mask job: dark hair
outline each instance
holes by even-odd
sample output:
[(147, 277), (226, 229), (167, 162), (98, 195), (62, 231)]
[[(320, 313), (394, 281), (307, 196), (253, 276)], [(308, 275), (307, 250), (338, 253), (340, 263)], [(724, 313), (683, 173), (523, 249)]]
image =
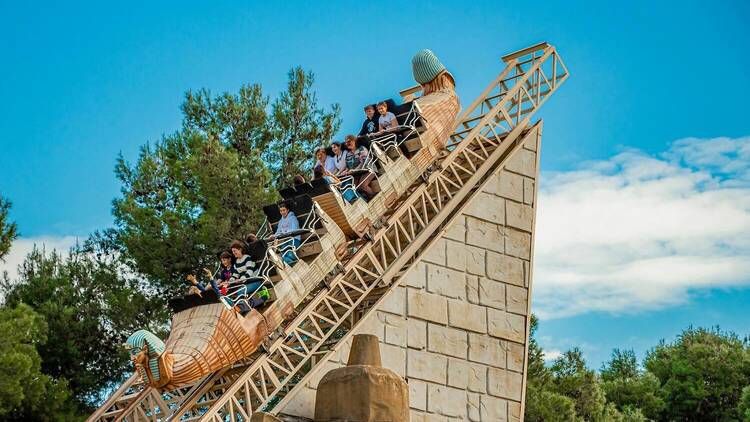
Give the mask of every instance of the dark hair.
[(226, 251), (222, 251), (219, 256), (220, 259), (231, 259), (233, 258), (232, 254), (228, 251), (224, 250)]
[(242, 241), (238, 240), (234, 240), (230, 245), (230, 249), (238, 249), (244, 252), (244, 244)]
[(290, 201), (283, 201), (279, 203), (278, 207), (281, 208), (286, 208), (287, 210), (291, 210), (291, 206), (289, 202)]
[(373, 109), (371, 110), (375, 111), (375, 108), (373, 104), (369, 104), (365, 106), (364, 109), (366, 112), (369, 109)]
[(258, 239), (257, 235), (254, 233), (249, 233), (246, 237), (245, 239), (246, 243), (251, 243), (257, 241)]
[(378, 103), (377, 104), (378, 107), (381, 106), (381, 105), (386, 107), (387, 110), (388, 106), (388, 104), (384, 101), (382, 101)]
[(293, 181), (295, 185), (297, 185), (306, 183), (304, 176), (298, 174), (294, 176)]
[(323, 174), (324, 175), (322, 166), (318, 165), (319, 166), (315, 166), (313, 170), (313, 178), (315, 179), (319, 179), (323, 178)]
[(331, 147), (335, 145), (341, 150), (342, 148), (342, 143), (337, 141), (335, 141), (331, 143)]

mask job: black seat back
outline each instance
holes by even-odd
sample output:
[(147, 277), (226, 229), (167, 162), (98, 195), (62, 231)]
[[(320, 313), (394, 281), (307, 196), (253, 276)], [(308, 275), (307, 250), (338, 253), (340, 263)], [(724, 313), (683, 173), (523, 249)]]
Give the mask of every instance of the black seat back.
[(297, 193), (295, 189), (295, 187), (289, 186), (290, 187), (286, 187), (279, 190), (279, 194), (285, 199), (291, 199), (297, 195)]
[(311, 190), (312, 192), (312, 185), (309, 183), (304, 183), (296, 186), (296, 193), (295, 198), (300, 196), (301, 195), (308, 195)]
[(265, 258), (266, 250), (268, 249), (267, 242), (261, 239), (251, 243), (247, 247), (247, 252), (251, 259), (256, 262), (261, 262)]
[(272, 225), (274, 225), (280, 221), (281, 217), (279, 210), (278, 204), (271, 204), (263, 207), (263, 211), (267, 218), (268, 218), (268, 222)]
[(313, 189), (309, 192), (310, 197), (315, 197), (321, 195), (331, 192), (331, 189), (328, 182), (322, 178), (314, 179), (310, 182)]
[(312, 210), (313, 204), (312, 198), (308, 195), (300, 195), (295, 198), (294, 203), (294, 211), (295, 215), (299, 218), (307, 214)]

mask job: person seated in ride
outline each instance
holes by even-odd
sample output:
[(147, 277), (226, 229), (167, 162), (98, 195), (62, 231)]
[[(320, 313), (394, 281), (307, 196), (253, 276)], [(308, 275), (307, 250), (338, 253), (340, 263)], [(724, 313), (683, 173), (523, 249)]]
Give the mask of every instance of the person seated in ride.
[(346, 171), (347, 167), (346, 160), (347, 155), (347, 151), (343, 148), (341, 142), (331, 142), (331, 149), (334, 155), (333, 154), (334, 169), (331, 173), (335, 176), (339, 176)]
[(298, 174), (293, 177), (293, 182), (294, 186), (297, 186), (306, 183), (304, 176)]
[(370, 185), (375, 176), (372, 172), (353, 172), (356, 170), (365, 170), (365, 163), (369, 154), (368, 150), (363, 146), (357, 146), (356, 138), (352, 135), (347, 135), (345, 145), (347, 149), (347, 169), (342, 175), (352, 175), (358, 192), (368, 201), (376, 194)]
[(232, 274), (232, 255), (227, 251), (223, 251), (220, 255), (220, 260), (221, 264), (218, 270), (214, 274), (208, 268), (203, 268), (204, 272), (210, 280), (208, 285), (206, 285), (202, 282), (197, 280), (196, 274), (191, 274), (186, 277), (188, 281), (192, 284), (189, 289), (189, 294), (196, 294), (202, 297), (202, 293), (212, 289), (220, 297), (226, 294), (227, 290), (227, 286)]
[[(257, 277), (254, 270), (255, 263), (250, 256), (244, 253), (244, 243), (238, 240), (234, 240), (230, 246), (231, 252), (235, 259), (234, 263), (232, 266), (231, 277), (229, 281), (230, 289), (234, 286), (241, 285), (233, 291), (232, 295), (239, 298), (251, 296), (260, 288), (263, 283), (263, 279)], [(250, 311), (249, 307), (244, 302), (235, 300), (235, 305), (239, 308), (238, 310), (243, 316)]]
[(320, 148), (316, 149), (315, 153), (316, 161), (313, 167), (313, 171), (317, 168), (321, 168), (323, 170), (323, 174), (329, 175), (333, 175), (335, 170), (335, 165), (334, 158), (328, 155), (325, 148)]
[(358, 135), (358, 136), (362, 136), (371, 134), (379, 131), (379, 120), (378, 122), (379, 115), (377, 114), (373, 105), (368, 105), (364, 107), (364, 110), (366, 118)]
[(378, 119), (379, 127), (378, 132), (382, 132), (387, 130), (398, 126), (398, 123), (396, 117), (392, 112), (388, 111), (388, 106), (386, 102), (380, 102), (377, 106), (380, 116)]
[(295, 251), (301, 244), (301, 236), (297, 235), (289, 238), (280, 239), (278, 238), (288, 233), (299, 230), (299, 222), (296, 216), (292, 210), (288, 202), (284, 201), (279, 206), (279, 210), (281, 217), (274, 236), (275, 244), (278, 249), (282, 254), (282, 258), (287, 264), (292, 265), (297, 261), (297, 257)]
[[(318, 166), (313, 169), (313, 179), (315, 180), (322, 179), (329, 185), (340, 183), (340, 180), (335, 176), (331, 174), (325, 175), (324, 174), (322, 167)], [(353, 188), (351, 188), (351, 184), (341, 187), (341, 195), (347, 202), (352, 203), (358, 199), (358, 198)]]

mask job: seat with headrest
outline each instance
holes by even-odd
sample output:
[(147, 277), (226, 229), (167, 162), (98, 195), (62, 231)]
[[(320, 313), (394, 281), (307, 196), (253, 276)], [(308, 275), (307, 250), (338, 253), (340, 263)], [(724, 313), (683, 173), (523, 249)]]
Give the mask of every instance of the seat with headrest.
[(322, 178), (317, 179), (313, 179), (310, 183), (313, 189), (309, 192), (309, 196), (314, 197), (325, 194), (331, 192), (330, 186), (328, 182)]
[(258, 262), (262, 261), (265, 257), (266, 251), (268, 249), (267, 242), (264, 240), (260, 239), (247, 245), (247, 252), (250, 257), (253, 261)]
[(312, 189), (312, 185), (309, 183), (304, 183), (296, 186), (296, 193), (295, 198), (301, 195), (307, 195)]
[(285, 199), (291, 199), (295, 196), (297, 195), (296, 189), (292, 186), (288, 186), (279, 190), (279, 194)]
[(267, 218), (270, 224), (276, 224), (281, 219), (281, 215), (279, 211), (279, 206), (276, 204), (271, 204), (263, 207), (263, 211)]

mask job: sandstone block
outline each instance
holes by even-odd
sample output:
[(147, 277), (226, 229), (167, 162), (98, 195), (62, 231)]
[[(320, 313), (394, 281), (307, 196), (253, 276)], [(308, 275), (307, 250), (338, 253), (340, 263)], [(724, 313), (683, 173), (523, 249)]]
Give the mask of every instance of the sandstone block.
[(465, 331), (428, 323), (428, 350), (446, 355), (466, 359), (468, 347), (467, 335)]
[(523, 176), (503, 170), (493, 177), (492, 181), (486, 185), (484, 191), (490, 193), (509, 199), (520, 202), (523, 200)]
[(362, 323), (357, 330), (357, 334), (371, 334), (376, 336), (379, 338), (383, 338), (384, 334), (384, 327), (380, 320), (374, 315), (369, 315)]
[(459, 271), (465, 271), (471, 274), (480, 275), (485, 275), (485, 250), (480, 248), (453, 241), (447, 241), (447, 266)]
[(503, 253), (505, 249), (504, 227), (499, 225), (481, 220), (471, 217), (467, 217), (467, 229), (466, 242), (468, 244), (501, 253)]
[(528, 310), (528, 290), (524, 287), (509, 285), (506, 288), (506, 311), (526, 315)]
[(423, 411), (427, 409), (427, 385), (425, 382), (415, 379), (410, 379), (408, 383), (409, 387), (410, 395), (410, 406), (412, 409), (423, 410)]
[(521, 406), (520, 402), (508, 401), (508, 414), (509, 422), (521, 422)]
[(507, 347), (507, 369), (519, 372), (523, 371), (524, 362), (525, 360), (525, 347), (524, 345), (512, 342), (506, 343)]
[(507, 221), (507, 225), (527, 232), (531, 232), (533, 220), (533, 209), (531, 206), (510, 201), (508, 201), (506, 205)]
[(407, 376), (410, 378), (416, 378), (421, 380), (444, 384), (447, 382), (447, 357), (439, 354), (425, 352), (409, 349), (407, 352)]
[(391, 370), (402, 377), (406, 377), (406, 349), (387, 344), (381, 344), (380, 346), (382, 365), (383, 367)]
[(467, 416), (470, 421), (475, 421), (477, 422), (481, 421), (480, 410), (480, 395), (475, 393), (467, 393)]
[(486, 393), (487, 375), (487, 367), (479, 364), (469, 364), (468, 373), (468, 389), (475, 392), (482, 393)]
[(447, 324), (448, 320), (447, 309), (447, 299), (439, 295), (428, 293), (422, 290), (408, 289), (407, 296), (408, 315), (430, 321)]
[(536, 136), (529, 136), (524, 143), (523, 147), (531, 151), (537, 151), (537, 143), (538, 137)]
[(523, 191), (523, 203), (533, 206), (534, 204), (534, 193), (535, 183), (534, 179), (524, 178)]
[(379, 310), (399, 315), (405, 315), (406, 309), (406, 287), (396, 286), (391, 292), (387, 298), (380, 304)]
[(448, 385), (455, 388), (464, 389), (468, 388), (469, 376), (469, 364), (467, 361), (460, 359), (451, 359), (448, 360)]
[(407, 286), (418, 288), (424, 288), (426, 284), (427, 270), (427, 265), (423, 262), (419, 262), (405, 274), (403, 283)]
[(527, 233), (512, 229), (507, 229), (505, 233), (506, 233), (505, 253), (509, 255), (529, 260), (531, 255), (531, 237), (529, 233)]
[(317, 391), (307, 387), (302, 387), (300, 391), (296, 393), (294, 399), (290, 401), (284, 409), (284, 413), (294, 416), (311, 419), (314, 417), (314, 405)]
[(464, 299), (466, 296), (466, 277), (465, 273), (451, 269), (434, 265), (430, 265), (428, 269), (427, 290), (430, 292), (453, 298), (460, 298)]
[(428, 411), (448, 416), (457, 417), (464, 417), (466, 412), (467, 403), (466, 392), (462, 390), (457, 389), (442, 385), (428, 384)]
[(407, 346), (410, 348), (420, 349), (425, 349), (427, 345), (427, 323), (423, 321), (411, 318), (412, 319), (407, 319)]
[(505, 309), (506, 285), (500, 282), (483, 278), (479, 278), (479, 304), (498, 309)]
[(499, 340), (482, 334), (469, 333), (469, 360), (474, 362), (483, 363), (495, 367), (504, 368), (506, 364), (506, 352), (505, 348)]
[(526, 339), (526, 321), (524, 316), (514, 314), (499, 310), (492, 309), (488, 309), (488, 329), (491, 336), (513, 341), (520, 343), (525, 343)]
[(449, 325), (460, 328), (481, 333), (487, 332), (486, 312), (486, 308), (468, 303), (464, 301), (451, 299), (449, 302)]
[(509, 419), (507, 417), (508, 411), (508, 403), (506, 400), (490, 396), (484, 395), (480, 397), (480, 412), (482, 421), (505, 422)]
[(532, 151), (524, 149), (519, 149), (514, 154), (506, 163), (505, 168), (510, 171), (529, 177), (534, 178), (536, 175), (536, 154)]
[(436, 264), (441, 265), (446, 265), (446, 239), (437, 239), (428, 247), (427, 251), (423, 254), (422, 259), (427, 262)]
[(418, 412), (418, 411), (412, 409), (411, 411), (410, 409), (410, 422), (427, 422), (426, 414), (422, 412)]
[(488, 221), (497, 224), (504, 224), (505, 220), (505, 202), (503, 198), (484, 192), (478, 192), (472, 200), (464, 212), (465, 215)]
[(448, 229), (444, 235), (445, 238), (461, 242), (465, 242), (465, 231), (466, 233), (465, 224), (465, 216), (458, 216), (454, 222), (450, 225)]
[(492, 279), (501, 281), (518, 286), (524, 286), (524, 261), (518, 258), (488, 251), (486, 260), (487, 264), (487, 276)]
[(522, 374), (502, 369), (489, 368), (488, 379), (488, 393), (495, 396), (518, 401), (521, 400), (523, 377), (522, 379)]
[(382, 320), (385, 325), (385, 343), (401, 347), (406, 347), (408, 338), (407, 329), (407, 324), (405, 319), (401, 317), (394, 317), (388, 314), (385, 314), (385, 318)]
[(471, 303), (475, 304), (479, 303), (479, 277), (472, 275), (467, 275), (466, 279), (467, 283), (467, 300)]

